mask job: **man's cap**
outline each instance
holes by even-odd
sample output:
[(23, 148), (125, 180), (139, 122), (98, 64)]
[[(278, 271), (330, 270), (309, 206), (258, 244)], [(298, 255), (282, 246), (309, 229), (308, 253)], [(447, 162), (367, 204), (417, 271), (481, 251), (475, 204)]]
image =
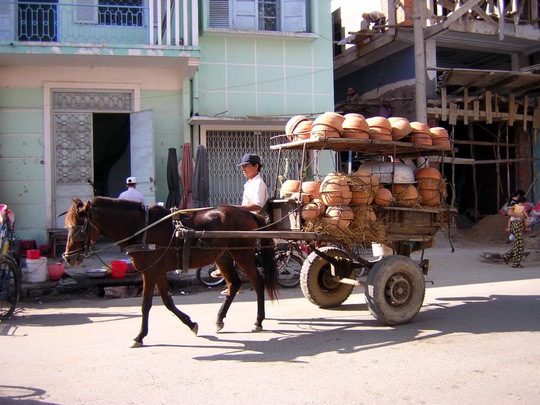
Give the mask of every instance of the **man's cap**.
[(136, 177), (128, 177), (126, 180), (126, 184), (130, 185), (131, 184), (137, 184), (137, 180)]
[(242, 166), (247, 164), (251, 164), (253, 165), (258, 164), (261, 168), (262, 166), (261, 161), (259, 156), (255, 154), (252, 154), (248, 153), (243, 156), (241, 161), (238, 165), (238, 166)]

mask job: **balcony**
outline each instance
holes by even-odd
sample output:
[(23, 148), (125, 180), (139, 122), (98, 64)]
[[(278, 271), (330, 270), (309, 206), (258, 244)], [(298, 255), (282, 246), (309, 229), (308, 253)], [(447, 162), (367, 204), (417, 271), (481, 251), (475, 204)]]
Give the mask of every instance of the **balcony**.
[[(111, 67), (110, 56), (121, 56), (130, 57), (124, 65), (119, 58), (114, 59), (114, 66), (129, 66), (133, 61), (133, 57), (138, 57), (143, 67), (150, 67), (158, 62), (162, 68), (186, 64), (186, 60), (199, 57), (198, 40), (198, 13), (197, 0), (163, 0), (159, 1), (137, 0), (67, 0), (33, 0), (11, 1), (0, 0), (0, 63), (9, 65), (45, 62), (54, 54), (56, 63), (66, 65), (86, 64), (84, 56), (92, 56), (93, 64), (102, 62)], [(163, 57), (157, 62), (155, 56)]]

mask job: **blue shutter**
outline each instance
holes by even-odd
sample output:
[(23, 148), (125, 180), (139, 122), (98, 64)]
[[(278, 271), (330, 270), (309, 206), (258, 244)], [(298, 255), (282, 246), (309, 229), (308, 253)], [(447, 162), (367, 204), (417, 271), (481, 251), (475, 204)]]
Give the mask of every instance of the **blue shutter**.
[(282, 0), (281, 26), (281, 30), (291, 32), (306, 32), (307, 28), (306, 23), (306, 0)]
[(233, 28), (238, 29), (258, 30), (257, 9), (257, 0), (234, 0), (234, 5)]

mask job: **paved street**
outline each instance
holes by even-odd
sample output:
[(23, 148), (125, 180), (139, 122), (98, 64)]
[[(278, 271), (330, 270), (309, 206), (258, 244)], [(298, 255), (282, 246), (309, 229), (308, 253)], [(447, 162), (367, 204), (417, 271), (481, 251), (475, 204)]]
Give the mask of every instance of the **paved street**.
[(168, 404), (172, 403), (191, 404), (420, 404), (537, 404), (540, 398), (540, 261), (537, 251), (530, 254), (524, 269), (516, 270), (497, 261), (484, 261), (479, 253), (487, 251), (505, 252), (506, 244), (487, 248), (476, 245), (458, 246), (453, 254), (445, 243), (425, 252), (431, 261), (430, 280), (422, 310), (411, 323), (396, 328), (380, 325), (366, 310), (363, 290), (357, 289), (345, 304), (338, 309), (324, 310), (311, 305), (298, 289), (281, 291), (281, 301), (267, 304), (266, 332), (249, 333), (255, 317), (254, 293), (246, 289), (232, 305), (223, 331), (216, 335), (213, 324), (221, 299), (218, 291), (186, 290), (187, 294), (174, 296), (176, 304), (200, 324), (199, 337), (195, 336), (163, 307), (158, 296), (151, 312), (150, 329), (144, 348), (130, 350), (131, 339), (137, 334), (140, 324), (139, 310), (140, 298), (110, 299), (96, 297), (41, 302), (27, 301), (12, 320), (0, 324), (0, 403), (51, 404)]

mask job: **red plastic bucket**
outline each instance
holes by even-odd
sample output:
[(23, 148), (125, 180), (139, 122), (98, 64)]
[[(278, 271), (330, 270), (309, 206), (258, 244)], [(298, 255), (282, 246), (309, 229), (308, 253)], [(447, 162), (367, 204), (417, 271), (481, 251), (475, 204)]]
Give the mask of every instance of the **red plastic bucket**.
[(60, 280), (64, 272), (65, 268), (63, 263), (58, 263), (56, 264), (50, 264), (48, 265), (49, 279), (52, 280)]
[(126, 272), (127, 268), (127, 262), (119, 260), (114, 260), (116, 261), (111, 261), (111, 276), (114, 278), (121, 278), (125, 277)]
[(40, 258), (40, 250), (38, 249), (30, 249), (26, 251), (27, 255), (27, 259), (36, 260)]

